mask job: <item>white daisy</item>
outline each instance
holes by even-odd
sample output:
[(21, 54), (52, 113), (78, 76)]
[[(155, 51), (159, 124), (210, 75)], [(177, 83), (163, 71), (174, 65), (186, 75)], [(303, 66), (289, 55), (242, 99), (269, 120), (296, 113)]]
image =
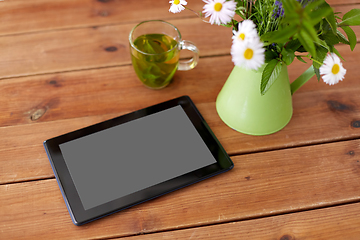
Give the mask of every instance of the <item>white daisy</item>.
[(240, 42), (236, 42), (232, 44), (231, 50), (232, 60), (236, 66), (244, 67), (244, 68), (256, 70), (262, 66), (264, 64), (265, 60), (265, 53), (264, 55), (265, 49), (263, 48), (263, 44), (260, 40), (259, 37), (254, 37), (256, 38), (253, 38), (248, 41)]
[(168, 2), (172, 4), (171, 5), (169, 11), (170, 12), (174, 13), (178, 13), (185, 9), (186, 8), (182, 5), (187, 5), (187, 2), (184, 0), (173, 0)]
[(235, 14), (236, 4), (237, 3), (232, 0), (228, 1), (224, 0), (202, 0), (206, 3), (203, 8), (204, 9), (203, 13), (205, 13), (205, 17), (207, 17), (211, 16), (209, 21), (211, 24), (215, 24), (214, 23), (218, 25), (222, 24), (226, 24), (231, 21)]
[(330, 85), (334, 85), (340, 81), (342, 81), (346, 73), (346, 69), (344, 68), (343, 67), (339, 57), (335, 54), (331, 53), (326, 56), (326, 57), (323, 64), (319, 69), (320, 73), (322, 76), (324, 82)]
[(243, 21), (238, 24), (238, 31), (234, 31), (234, 33), (233, 38), (232, 36), (233, 41), (238, 41), (242, 42), (246, 40), (248, 40), (257, 36), (259, 36), (258, 35), (255, 24), (254, 25), (253, 21), (247, 19)]

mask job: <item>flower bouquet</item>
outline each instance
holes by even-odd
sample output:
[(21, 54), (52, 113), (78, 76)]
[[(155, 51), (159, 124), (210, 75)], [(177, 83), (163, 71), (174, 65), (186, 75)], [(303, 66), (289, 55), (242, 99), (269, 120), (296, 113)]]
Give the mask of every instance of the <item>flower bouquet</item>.
[[(335, 47), (338, 43), (349, 44), (352, 51), (357, 43), (356, 35), (350, 26), (360, 25), (360, 9), (352, 9), (341, 17), (330, 6), (325, 0), (203, 0), (205, 4), (202, 12), (194, 12), (204, 21), (213, 24), (231, 27), (233, 32), (231, 51), (232, 60), (235, 66), (217, 97), (216, 102), (216, 109), (223, 122), (236, 131), (252, 135), (267, 135), (278, 131), (287, 125), (293, 114), (292, 99), (292, 94), (305, 83), (315, 75), (329, 85), (336, 84), (344, 78), (346, 72), (341, 62), (341, 56)], [(296, 59), (303, 62), (312, 62), (311, 66), (299, 77), (290, 83), (287, 68)], [(186, 0), (171, 0), (170, 12), (177, 13), (187, 8)]]
[[(227, 26), (233, 28), (233, 43), (231, 49), (232, 60), (236, 66), (240, 66), (249, 69), (257, 70), (263, 67), (260, 87), (260, 91), (263, 96), (274, 83), (280, 73), (283, 64), (290, 65), (295, 58), (302, 62), (312, 61), (312, 65), (306, 72), (316, 74), (318, 81), (322, 77), (323, 81), (330, 85), (336, 84), (344, 78), (346, 71), (342, 65), (340, 53), (336, 50), (335, 45), (339, 43), (347, 44), (353, 50), (357, 42), (356, 35), (350, 26), (360, 25), (360, 9), (353, 9), (346, 13), (341, 18), (325, 0), (203, 0), (205, 4), (202, 12), (196, 12), (188, 8), (186, 0), (171, 0), (170, 12), (177, 13), (185, 9), (191, 10), (204, 20), (212, 24)], [(296, 83), (292, 84), (293, 92), (302, 85), (310, 78), (298, 78)]]

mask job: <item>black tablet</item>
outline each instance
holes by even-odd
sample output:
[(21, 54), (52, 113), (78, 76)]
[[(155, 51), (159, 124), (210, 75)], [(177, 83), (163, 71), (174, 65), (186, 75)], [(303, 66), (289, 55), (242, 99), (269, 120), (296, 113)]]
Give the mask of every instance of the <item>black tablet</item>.
[(231, 169), (234, 165), (189, 97), (184, 96), (152, 106), (69, 133), (45, 141), (44, 145), (58, 183), (74, 224), (80, 225), (170, 192)]

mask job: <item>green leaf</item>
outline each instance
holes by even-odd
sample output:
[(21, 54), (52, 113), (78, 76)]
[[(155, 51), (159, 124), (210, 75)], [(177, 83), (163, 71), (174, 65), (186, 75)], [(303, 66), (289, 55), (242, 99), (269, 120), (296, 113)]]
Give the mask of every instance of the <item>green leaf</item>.
[[(317, 24), (325, 17), (327, 21), (329, 18), (330, 22), (329, 23), (333, 29), (336, 29), (336, 21), (333, 13), (333, 9), (330, 6), (330, 5), (324, 2), (320, 7), (315, 10), (311, 11), (308, 15), (311, 21), (311, 23), (313, 26)], [(316, 2), (318, 1), (313, 1)]]
[(320, 80), (320, 73), (319, 69), (314, 67), (314, 71), (316, 76), (318, 80), (319, 82)]
[(273, 51), (268, 50), (266, 51), (265, 52), (265, 62), (267, 63), (274, 59), (275, 59), (279, 56), (278, 55), (277, 53)]
[(325, 15), (327, 16), (325, 18), (326, 20), (329, 24), (334, 34), (335, 32), (336, 34), (337, 26), (337, 22), (335, 18), (335, 14), (334, 16), (333, 12), (331, 8), (332, 14)]
[(327, 41), (321, 40), (315, 44), (317, 44), (317, 45), (322, 47), (325, 48), (329, 53), (330, 49), (330, 48), (326, 42)]
[(297, 39), (293, 39), (295, 40), (292, 40), (287, 43), (285, 48), (288, 50), (297, 51), (298, 49), (301, 45), (300, 41)]
[(288, 50), (284, 48), (283, 49), (281, 52), (282, 56), (282, 58), (281, 58), (286, 65), (290, 65), (293, 61), (295, 57), (295, 55), (294, 51)]
[(308, 63), (300, 56), (296, 56), (296, 58), (300, 61), (304, 63)]
[(299, 26), (302, 20), (304, 10), (300, 4), (299, 2), (292, 0), (282, 0), (283, 8), (285, 13), (284, 16), (284, 18), (280, 21), (284, 24), (286, 24), (290, 26)]
[(341, 58), (344, 62), (345, 60), (337, 50), (338, 49), (333, 48), (332, 51), (333, 52), (340, 58)]
[(302, 53), (307, 52), (307, 51), (302, 44), (297, 50), (298, 52)]
[(326, 2), (324, 1), (326, 0), (319, 0), (315, 1), (312, 1), (308, 4), (306, 5), (305, 10), (306, 12), (310, 13), (311, 11), (315, 11), (316, 9), (316, 12), (319, 8), (318, 7)]
[(286, 14), (285, 12), (285, 17), (283, 18), (281, 22), (284, 24), (291, 25), (299, 25), (301, 21), (300, 20), (299, 14), (298, 16), (296, 12), (295, 14), (297, 15), (286, 15)]
[(295, 12), (297, 8), (301, 7), (300, 3), (297, 2), (292, 0), (283, 0), (282, 3), (283, 3), (283, 7), (285, 12), (285, 15), (293, 15), (288, 13)]
[(332, 46), (338, 44), (340, 42), (338, 36), (331, 31), (327, 31), (329, 32), (326, 32), (319, 37), (322, 39), (324, 39), (328, 46)]
[(313, 41), (309, 35), (305, 31), (301, 31), (298, 38), (302, 45), (308, 53), (309, 52), (312, 56), (316, 56), (316, 52), (315, 45)]
[(143, 50), (144, 52), (152, 54), (156, 54), (164, 51), (161, 47), (160, 43), (159, 45), (158, 42), (158, 41), (151, 39), (146, 39), (143, 46)]
[(306, 32), (310, 38), (311, 38), (313, 42), (317, 42), (318, 43), (320, 41), (314, 28), (309, 22), (305, 21), (302, 23), (303, 27), (301, 31), (306, 31)]
[(343, 16), (342, 22), (339, 23), (339, 26), (351, 26), (360, 25), (360, 9), (352, 9)]
[(280, 30), (270, 32), (266, 33), (261, 36), (261, 40), (264, 42), (275, 43), (286, 43), (292, 36), (296, 34), (297, 30), (297, 26), (296, 25), (292, 25), (292, 26), (287, 27)]
[(278, 77), (282, 69), (282, 64), (279, 60), (275, 59), (273, 59), (268, 63), (264, 69), (262, 74), (262, 78), (260, 87), (261, 95), (264, 95), (275, 81)]
[(328, 49), (325, 48), (321, 46), (317, 46), (316, 49), (316, 57), (313, 58), (317, 61), (313, 61), (313, 66), (316, 68), (320, 68), (328, 52)]
[(337, 31), (337, 36), (340, 42), (342, 42), (342, 43), (350, 45), (350, 43), (342, 33), (338, 30)]
[(343, 29), (346, 34), (348, 38), (348, 42), (349, 40), (351, 50), (353, 51), (355, 47), (357, 42), (357, 38), (356, 35), (352, 29), (348, 26), (342, 26), (341, 28)]

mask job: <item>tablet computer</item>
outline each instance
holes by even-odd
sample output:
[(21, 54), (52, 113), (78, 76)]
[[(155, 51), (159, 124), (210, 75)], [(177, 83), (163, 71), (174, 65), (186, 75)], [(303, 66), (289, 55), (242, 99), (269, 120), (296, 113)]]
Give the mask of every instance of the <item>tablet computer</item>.
[(185, 96), (155, 105), (87, 127), (45, 141), (44, 146), (72, 220), (75, 225), (81, 225), (110, 214), (130, 207), (229, 170), (233, 167), (233, 163), (189, 97)]

